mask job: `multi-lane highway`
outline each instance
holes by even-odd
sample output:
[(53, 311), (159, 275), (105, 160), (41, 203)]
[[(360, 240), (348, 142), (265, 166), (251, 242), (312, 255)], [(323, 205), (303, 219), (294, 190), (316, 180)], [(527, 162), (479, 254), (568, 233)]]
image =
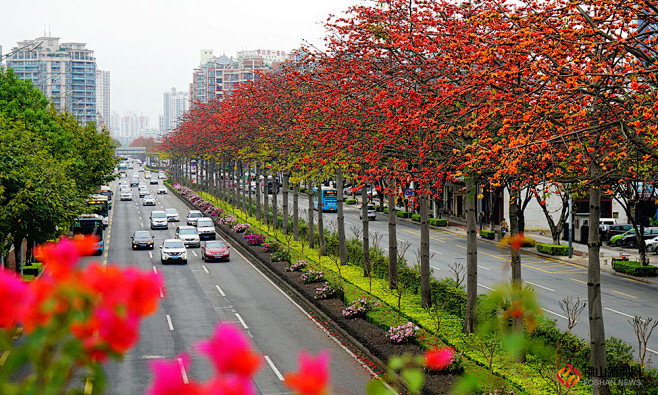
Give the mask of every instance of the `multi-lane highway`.
[[(159, 358), (174, 358), (182, 352), (193, 350), (195, 343), (210, 336), (217, 321), (230, 321), (242, 327), (252, 340), (254, 346), (263, 356), (262, 368), (254, 380), (259, 392), (268, 394), (289, 392), (283, 384), (283, 373), (297, 369), (297, 352), (304, 349), (313, 354), (328, 349), (331, 355), (332, 393), (343, 394), (362, 393), (372, 373), (309, 315), (236, 251), (232, 248), (230, 262), (202, 262), (199, 248), (188, 248), (188, 265), (161, 265), (159, 247), (164, 239), (173, 237), (176, 225), (184, 223), (188, 208), (173, 194), (155, 195), (157, 185), (148, 185), (156, 200), (156, 206), (144, 206), (133, 187), (133, 201), (119, 201), (118, 182), (112, 185), (115, 197), (110, 215), (110, 224), (105, 233), (105, 241), (108, 248), (102, 258), (103, 262), (135, 266), (143, 270), (157, 271), (164, 279), (166, 289), (157, 312), (143, 321), (140, 331), (140, 342), (119, 362), (111, 362), (106, 366), (109, 393), (130, 395), (144, 393), (151, 379), (148, 361)], [(171, 222), (167, 230), (152, 230), (156, 240), (154, 250), (132, 250), (130, 237), (135, 230), (150, 230), (149, 214), (153, 210), (160, 210), (175, 207), (180, 213), (181, 223)], [(212, 365), (203, 357), (191, 351), (192, 362), (189, 371), (181, 370), (181, 377), (204, 380), (212, 375)], [(93, 381), (89, 381), (86, 390), (93, 391)]]

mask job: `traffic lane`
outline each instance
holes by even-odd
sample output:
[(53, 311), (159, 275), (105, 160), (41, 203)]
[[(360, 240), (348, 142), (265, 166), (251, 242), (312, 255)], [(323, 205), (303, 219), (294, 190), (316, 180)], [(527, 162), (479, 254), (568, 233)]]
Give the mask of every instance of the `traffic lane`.
[(203, 262), (200, 257), (195, 257), (191, 265), (202, 268), (193, 271), (206, 294), (214, 295), (218, 305), (214, 308), (233, 315), (230, 320), (245, 329), (253, 339), (255, 346), (267, 359), (267, 363), (256, 378), (257, 385), (263, 393), (277, 393), (286, 390), (277, 374), (297, 369), (297, 353), (302, 349), (316, 355), (320, 350), (327, 350), (331, 353), (332, 393), (351, 393), (362, 390), (370, 379), (370, 374), (337, 342), (332, 339), (329, 334), (317, 326), (316, 322), (243, 257), (232, 248), (230, 262)]
[[(210, 336), (216, 320), (212, 308), (204, 302), (205, 296), (200, 290), (189, 268), (183, 265), (161, 266), (158, 246), (154, 251), (144, 250), (133, 251), (130, 236), (135, 229), (149, 229), (148, 215), (154, 208), (141, 206), (139, 200), (133, 205), (124, 205), (127, 220), (120, 228), (125, 237), (117, 239), (110, 249), (127, 264), (138, 266), (143, 270), (151, 270), (159, 272), (164, 280), (167, 297), (163, 298), (157, 312), (143, 321), (140, 330), (140, 341), (126, 356), (123, 362), (114, 362), (107, 367), (108, 379), (113, 385), (113, 393), (129, 394), (143, 393), (151, 379), (151, 374), (148, 365), (148, 360), (160, 358), (173, 358), (185, 351), (190, 351), (195, 343)], [(206, 358), (193, 354), (189, 373), (181, 369), (181, 377), (204, 379), (212, 375), (213, 370)], [(172, 229), (151, 232), (156, 236), (156, 247), (162, 240), (172, 237)], [(117, 221), (115, 225), (120, 225), (122, 221)], [(190, 304), (196, 308), (190, 309)]]

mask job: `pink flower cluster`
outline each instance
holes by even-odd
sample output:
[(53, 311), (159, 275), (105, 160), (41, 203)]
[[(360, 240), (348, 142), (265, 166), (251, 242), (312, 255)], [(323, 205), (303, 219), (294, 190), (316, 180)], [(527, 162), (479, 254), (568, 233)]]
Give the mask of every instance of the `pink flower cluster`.
[[(214, 375), (203, 382), (189, 378), (186, 372), (189, 371), (190, 356), (186, 353), (181, 354), (173, 359), (152, 361), (149, 366), (155, 375), (147, 391), (148, 395), (220, 395), (233, 394), (248, 395), (257, 393), (252, 379), (263, 364), (263, 357), (254, 351), (248, 338), (236, 325), (229, 323), (218, 323), (211, 338), (196, 344), (195, 350), (209, 359), (214, 366)], [(284, 384), (296, 393), (304, 395), (319, 395), (328, 393), (329, 379), (329, 354), (325, 351), (321, 352), (315, 358), (302, 351), (298, 358), (300, 367), (297, 372), (286, 373)]]
[(420, 329), (415, 325), (411, 322), (406, 323), (397, 327), (390, 327), (390, 328), (386, 336), (388, 339), (395, 343), (401, 343), (409, 341), (414, 339)]

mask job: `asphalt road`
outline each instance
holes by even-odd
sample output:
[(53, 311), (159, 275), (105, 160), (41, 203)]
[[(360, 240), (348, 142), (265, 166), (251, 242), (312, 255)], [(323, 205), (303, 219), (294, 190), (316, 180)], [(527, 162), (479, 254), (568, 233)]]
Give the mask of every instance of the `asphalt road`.
[[(144, 270), (154, 270), (162, 274), (167, 286), (158, 311), (141, 323), (139, 343), (125, 356), (124, 361), (107, 363), (106, 371), (109, 384), (107, 393), (130, 395), (144, 393), (152, 377), (147, 365), (150, 360), (160, 358), (174, 358), (184, 351), (191, 351), (196, 341), (210, 337), (217, 321), (229, 321), (241, 326), (251, 338), (256, 350), (264, 355), (262, 368), (254, 380), (259, 392), (265, 394), (289, 393), (283, 382), (283, 373), (297, 369), (297, 353), (302, 349), (314, 354), (327, 349), (331, 355), (331, 392), (337, 394), (363, 393), (372, 374), (310, 316), (235, 250), (231, 250), (230, 262), (202, 262), (199, 248), (188, 248), (188, 265), (162, 265), (159, 258), (159, 246), (164, 239), (173, 237), (176, 223), (170, 223), (168, 230), (153, 230), (156, 241), (154, 250), (132, 250), (130, 237), (136, 229), (150, 230), (149, 215), (152, 210), (174, 207), (179, 211), (183, 226), (188, 208), (173, 194), (155, 195), (156, 185), (148, 185), (156, 198), (157, 207), (142, 206), (142, 199), (137, 198), (137, 190), (133, 187), (134, 201), (120, 201), (116, 182), (111, 186), (115, 192), (110, 224), (105, 233), (105, 242), (108, 248), (101, 260), (105, 262), (136, 266)], [(192, 363), (188, 372), (181, 370), (181, 376), (202, 380), (212, 376), (212, 367), (204, 357), (192, 352)], [(93, 382), (88, 382), (87, 391), (93, 390)]]
[[(559, 301), (569, 297), (587, 302), (587, 268), (523, 251), (522, 256), (522, 280), (534, 289), (539, 303), (547, 317), (556, 320), (558, 327), (566, 331), (568, 322), (565, 312), (559, 307)], [(637, 337), (629, 321), (635, 316), (658, 319), (658, 306), (655, 302), (658, 295), (658, 285), (601, 272), (602, 300), (606, 338), (617, 337), (633, 347), (637, 358)], [(466, 251), (466, 237), (458, 232), (440, 229), (430, 229), (431, 268), (436, 279), (455, 277), (451, 267), (456, 263), (463, 264), (465, 277)], [(478, 240), (478, 293), (485, 293), (511, 278), (510, 262), (511, 258), (509, 249), (488, 241)], [(411, 221), (399, 220), (397, 224), (398, 243), (412, 243), (405, 256), (409, 265), (417, 263), (416, 253), (420, 246), (420, 225)], [(388, 216), (378, 212), (377, 220), (369, 222), (369, 234), (382, 236), (380, 246), (386, 251), (388, 246)], [(363, 228), (359, 216), (360, 206), (344, 205), (345, 226), (348, 237), (355, 237), (349, 230), (353, 227)], [(588, 312), (586, 307), (572, 332), (589, 343), (589, 331)], [(658, 332), (648, 341), (647, 358), (658, 359)], [(323, 213), (323, 221), (327, 229), (336, 228), (336, 213)], [(308, 204), (307, 195), (299, 195), (300, 218), (306, 218)], [(281, 210), (283, 193), (278, 193), (278, 209)], [(292, 192), (288, 201), (292, 209)]]

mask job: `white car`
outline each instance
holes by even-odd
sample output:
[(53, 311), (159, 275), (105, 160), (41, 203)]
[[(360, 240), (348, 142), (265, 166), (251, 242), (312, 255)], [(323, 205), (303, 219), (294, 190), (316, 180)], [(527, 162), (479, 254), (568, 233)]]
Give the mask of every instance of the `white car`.
[(151, 229), (168, 229), (168, 219), (165, 211), (157, 210), (151, 211), (150, 219), (151, 225)]
[(157, 194), (167, 194), (167, 188), (164, 186), (159, 186), (157, 189)]
[(188, 226), (189, 225), (196, 226), (197, 221), (198, 219), (203, 217), (203, 214), (198, 210), (190, 210), (188, 214), (186, 222)]
[(169, 262), (179, 262), (187, 264), (187, 250), (181, 239), (166, 239), (161, 246), (161, 261), (163, 264)]
[(155, 206), (156, 204), (155, 198), (151, 195), (145, 195), (143, 201), (143, 206)]
[(200, 247), (200, 238), (198, 233), (195, 227), (191, 226), (178, 226), (175, 232), (175, 238), (182, 240), (183, 244), (187, 247)]
[(165, 179), (166, 177), (167, 176), (163, 173), (159, 173), (158, 176), (159, 179)]
[(139, 197), (141, 198), (145, 197), (145, 196), (150, 194), (149, 190), (146, 188), (140, 188), (139, 191)]
[(121, 201), (128, 200), (132, 201), (133, 200), (133, 196), (131, 192), (129, 191), (122, 191), (120, 194), (120, 199)]
[(215, 229), (215, 225), (212, 219), (207, 217), (198, 218), (196, 226), (198, 234), (201, 239), (216, 239)]
[(165, 211), (167, 218), (169, 222), (177, 222), (180, 220), (179, 213), (175, 208), (166, 208)]
[(658, 236), (655, 237), (650, 239), (646, 239), (645, 241), (646, 245), (646, 248), (648, 252), (656, 252), (657, 255), (658, 253)]

